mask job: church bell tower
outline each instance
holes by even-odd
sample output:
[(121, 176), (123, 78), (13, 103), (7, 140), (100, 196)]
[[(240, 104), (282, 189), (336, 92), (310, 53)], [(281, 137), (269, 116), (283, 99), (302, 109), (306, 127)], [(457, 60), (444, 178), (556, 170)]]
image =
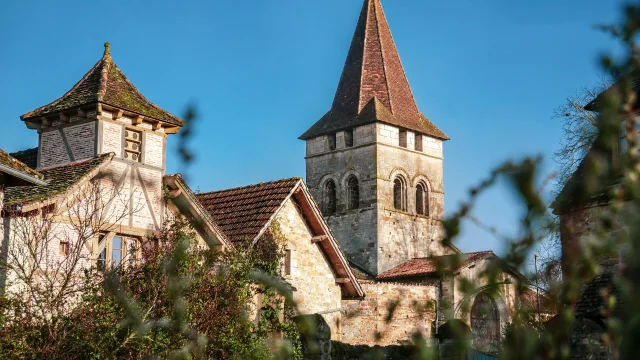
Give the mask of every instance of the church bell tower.
[(419, 111), (408, 82), (381, 5), (379, 0), (365, 0), (355, 31), (331, 109), (299, 138), (306, 141), (306, 171), (307, 183), (342, 248), (353, 263), (376, 275), (413, 258), (441, 255), (452, 251), (441, 246), (444, 195), (443, 188), (443, 142), (450, 139)]

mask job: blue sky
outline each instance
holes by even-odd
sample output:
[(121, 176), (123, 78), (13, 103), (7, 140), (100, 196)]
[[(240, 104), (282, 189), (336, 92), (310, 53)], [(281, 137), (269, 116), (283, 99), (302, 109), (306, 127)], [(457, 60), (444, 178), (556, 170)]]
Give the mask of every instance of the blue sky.
[[(27, 1), (5, 0), (0, 5), (0, 119), (3, 123), (0, 147), (11, 152), (37, 145), (37, 133), (26, 128), (18, 116), (61, 96), (101, 57), (105, 40), (111, 42), (114, 61), (147, 98), (180, 117), (189, 101), (198, 105), (200, 116), (197, 133), (192, 143), (199, 157), (189, 173), (192, 188), (206, 191), (295, 176), (305, 176), (304, 143), (296, 138), (329, 110), (363, 0), (178, 1)], [(445, 173), (446, 211), (450, 214), (467, 195), (467, 190), (501, 161), (531, 155), (543, 155), (545, 173), (554, 172), (552, 155), (562, 137), (561, 122), (551, 117), (555, 108), (580, 87), (596, 83), (600, 70), (596, 57), (603, 52), (616, 51), (616, 42), (593, 26), (613, 22), (619, 17), (620, 1), (603, 0), (473, 1), (383, 0), (383, 6), (420, 110), (453, 139), (445, 144)], [(486, 223), (508, 232), (516, 228), (516, 214), (512, 194), (501, 187), (482, 196), (475, 215)], [(464, 251), (492, 249), (501, 252), (504, 244), (476, 226), (467, 224), (457, 245)], [(168, 172), (181, 171), (174, 152), (170, 149)]]

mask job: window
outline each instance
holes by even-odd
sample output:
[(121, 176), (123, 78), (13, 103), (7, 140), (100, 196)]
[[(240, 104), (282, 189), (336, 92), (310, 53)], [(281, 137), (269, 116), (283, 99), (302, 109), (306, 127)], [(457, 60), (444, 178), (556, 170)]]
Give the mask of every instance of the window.
[(423, 151), (423, 136), (420, 134), (415, 134), (415, 150), (418, 151)]
[(121, 262), (122, 258), (123, 248), (123, 238), (118, 236), (114, 236), (111, 243), (112, 245), (111, 254), (111, 258), (112, 266), (115, 267), (119, 266)]
[(290, 249), (286, 249), (285, 251), (284, 266), (284, 274), (287, 275), (291, 275), (291, 254), (292, 254)]
[(129, 129), (125, 129), (125, 142), (124, 155), (125, 159), (130, 160), (136, 162), (141, 162), (142, 141), (141, 143), (142, 136), (141, 132)]
[(393, 190), (394, 208), (398, 210), (406, 211), (406, 186), (403, 178), (399, 176), (394, 179)]
[(119, 267), (125, 260), (127, 265), (135, 265), (140, 258), (141, 248), (139, 243), (139, 239), (133, 238), (127, 238), (117, 235), (111, 237), (103, 235), (99, 235), (96, 251), (96, 264), (98, 271), (103, 272), (110, 267)]
[(424, 215), (429, 216), (429, 203), (428, 196), (429, 198), (428, 189), (423, 183), (418, 183), (416, 187), (416, 213), (420, 215)]
[(484, 292), (477, 295), (472, 306), (471, 313), (471, 329), (474, 335), (473, 344), (475, 349), (487, 352), (492, 352), (496, 351), (500, 338), (500, 326), (498, 309), (492, 298)]
[(327, 135), (328, 141), (328, 148), (331, 152), (332, 151), (336, 149), (336, 134), (335, 133)]
[(345, 147), (352, 147), (353, 145), (353, 130), (346, 130), (345, 132), (344, 130), (344, 135)]
[(407, 131), (405, 130), (400, 130), (399, 135), (399, 146), (402, 147), (407, 148)]
[(139, 252), (140, 254), (141, 248), (139, 242), (137, 239), (129, 238), (127, 240), (127, 259), (128, 263), (132, 266), (137, 264), (140, 257)]
[(330, 179), (325, 184), (324, 189), (324, 193), (323, 202), (326, 215), (332, 214), (336, 212), (336, 189), (335, 182)]
[(69, 255), (69, 242), (67, 241), (61, 240), (59, 246), (59, 253), (61, 256), (65, 256)]
[(350, 210), (359, 208), (359, 185), (357, 177), (355, 175), (351, 175), (347, 181), (347, 202), (349, 211)]

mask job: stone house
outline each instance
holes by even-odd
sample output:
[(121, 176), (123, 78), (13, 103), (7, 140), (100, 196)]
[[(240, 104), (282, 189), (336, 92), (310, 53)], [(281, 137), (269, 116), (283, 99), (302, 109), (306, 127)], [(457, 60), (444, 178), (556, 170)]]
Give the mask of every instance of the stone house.
[[(625, 156), (637, 154), (637, 148), (630, 148), (629, 138), (637, 137), (638, 130), (640, 103), (636, 102), (624, 117), (619, 119), (619, 130), (617, 136), (610, 149), (602, 144), (603, 134), (598, 134), (593, 145), (556, 198), (552, 205), (553, 213), (559, 216), (562, 253), (561, 263), (564, 274), (581, 275), (574, 272), (576, 265), (580, 260), (577, 256), (581, 249), (587, 248), (591, 242), (611, 235), (616, 242), (614, 249), (600, 253), (597, 259), (601, 267), (601, 272), (591, 279), (586, 278), (576, 303), (567, 305), (574, 307), (575, 319), (571, 332), (571, 358), (612, 359), (613, 355), (605, 340), (608, 329), (607, 320), (607, 303), (610, 296), (616, 297), (615, 305), (609, 315), (623, 318), (629, 302), (619, 292), (615, 283), (615, 277), (626, 269), (624, 259), (627, 245), (624, 241), (624, 236), (616, 236), (627, 233), (623, 219), (631, 219), (637, 212), (637, 206), (624, 193), (622, 182), (625, 167), (623, 163)], [(635, 70), (624, 76), (615, 84), (600, 94), (584, 107), (587, 111), (600, 112), (606, 96), (613, 95), (621, 95), (620, 87), (626, 82), (631, 83), (631, 90), (638, 94), (640, 90), (640, 74)]]
[[(365, 0), (355, 30), (333, 102), (329, 111), (299, 137), (306, 142), (306, 178), (309, 189), (320, 205), (326, 220), (359, 277), (367, 297), (360, 302), (344, 301), (353, 314), (342, 325), (342, 341), (354, 344), (382, 345), (407, 343), (415, 331), (430, 339), (444, 322), (451, 319), (461, 319), (469, 325), (474, 333), (476, 346), (494, 349), (503, 328), (521, 302), (515, 280), (524, 278), (516, 271), (508, 267), (493, 252), (463, 253), (453, 245), (442, 245), (444, 212), (443, 145), (450, 138), (420, 111), (413, 95), (390, 31), (380, 0)], [(480, 276), (490, 266), (502, 268), (497, 291), (489, 292)], [(465, 298), (458, 289), (462, 279), (471, 279), (478, 288)], [(469, 305), (471, 312), (445, 310), (441, 305), (449, 302), (451, 309), (459, 309)], [(389, 306), (396, 308), (396, 317), (390, 322), (386, 319)], [(457, 257), (455, 263), (438, 270), (436, 264), (447, 261)], [(488, 317), (473, 309), (488, 308)], [(416, 310), (416, 303), (427, 307), (422, 311)]]
[[(28, 127), (39, 132), (39, 147), (10, 154), (0, 150), (0, 180), (3, 186), (2, 263), (37, 262), (41, 277), (67, 263), (72, 255), (78, 255), (80, 264), (75, 270), (80, 275), (83, 269), (100, 269), (139, 259), (144, 240), (154, 237), (167, 217), (186, 216), (197, 223), (198, 246), (207, 246), (219, 250), (233, 248), (240, 239), (251, 238), (255, 246), (267, 241), (270, 227), (277, 223), (286, 241), (285, 280), (290, 284), (302, 314), (322, 313), (333, 330), (340, 328), (340, 308), (342, 300), (363, 298), (362, 290), (304, 183), (297, 178), (207, 194), (194, 194), (180, 175), (166, 175), (166, 142), (168, 135), (177, 133), (184, 122), (148, 101), (113, 63), (108, 42), (102, 58), (62, 97), (20, 117)], [(33, 239), (21, 232), (20, 224), (47, 217), (51, 229), (37, 241), (46, 249), (40, 258), (24, 258), (24, 249)], [(17, 270), (2, 273), (2, 291), (20, 293), (24, 288)], [(164, 203), (165, 194), (171, 201)]]
[(230, 189), (195, 194), (196, 199), (203, 206), (231, 243), (250, 248), (264, 246), (269, 247), (272, 241), (284, 251), (283, 269), (282, 273), (284, 281), (289, 285), (299, 314), (320, 314), (329, 326), (332, 339), (340, 340), (342, 323), (342, 301), (360, 299), (364, 297), (362, 288), (350, 267), (347, 260), (302, 179), (292, 178)]

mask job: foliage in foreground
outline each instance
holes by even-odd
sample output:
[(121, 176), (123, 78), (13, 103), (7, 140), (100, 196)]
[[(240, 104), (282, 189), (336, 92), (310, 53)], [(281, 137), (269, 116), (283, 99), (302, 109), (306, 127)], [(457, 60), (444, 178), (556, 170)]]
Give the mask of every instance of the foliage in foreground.
[[(14, 359), (97, 359), (188, 358), (193, 357), (223, 359), (270, 359), (277, 341), (270, 341), (271, 334), (283, 334), (290, 340), (282, 342), (289, 357), (294, 357), (301, 351), (295, 327), (285, 311), (284, 321), (279, 321), (278, 315), (284, 311), (283, 300), (274, 290), (264, 288), (253, 280), (256, 269), (275, 277), (278, 267), (278, 256), (268, 261), (259, 253), (250, 251), (244, 254), (240, 251), (216, 252), (209, 250), (194, 250), (194, 238), (186, 224), (173, 224), (162, 233), (160, 245), (144, 247), (144, 262), (120, 268), (106, 275), (103, 282), (91, 287), (69, 311), (54, 323), (55, 329), (48, 328), (34, 317), (30, 317), (28, 304), (18, 298), (3, 298), (1, 304), (3, 317), (0, 326), (0, 354), (9, 355)], [(248, 318), (251, 314), (248, 304), (252, 304), (257, 293), (264, 295), (264, 306), (258, 320)], [(95, 275), (88, 275), (86, 281), (90, 283)]]

